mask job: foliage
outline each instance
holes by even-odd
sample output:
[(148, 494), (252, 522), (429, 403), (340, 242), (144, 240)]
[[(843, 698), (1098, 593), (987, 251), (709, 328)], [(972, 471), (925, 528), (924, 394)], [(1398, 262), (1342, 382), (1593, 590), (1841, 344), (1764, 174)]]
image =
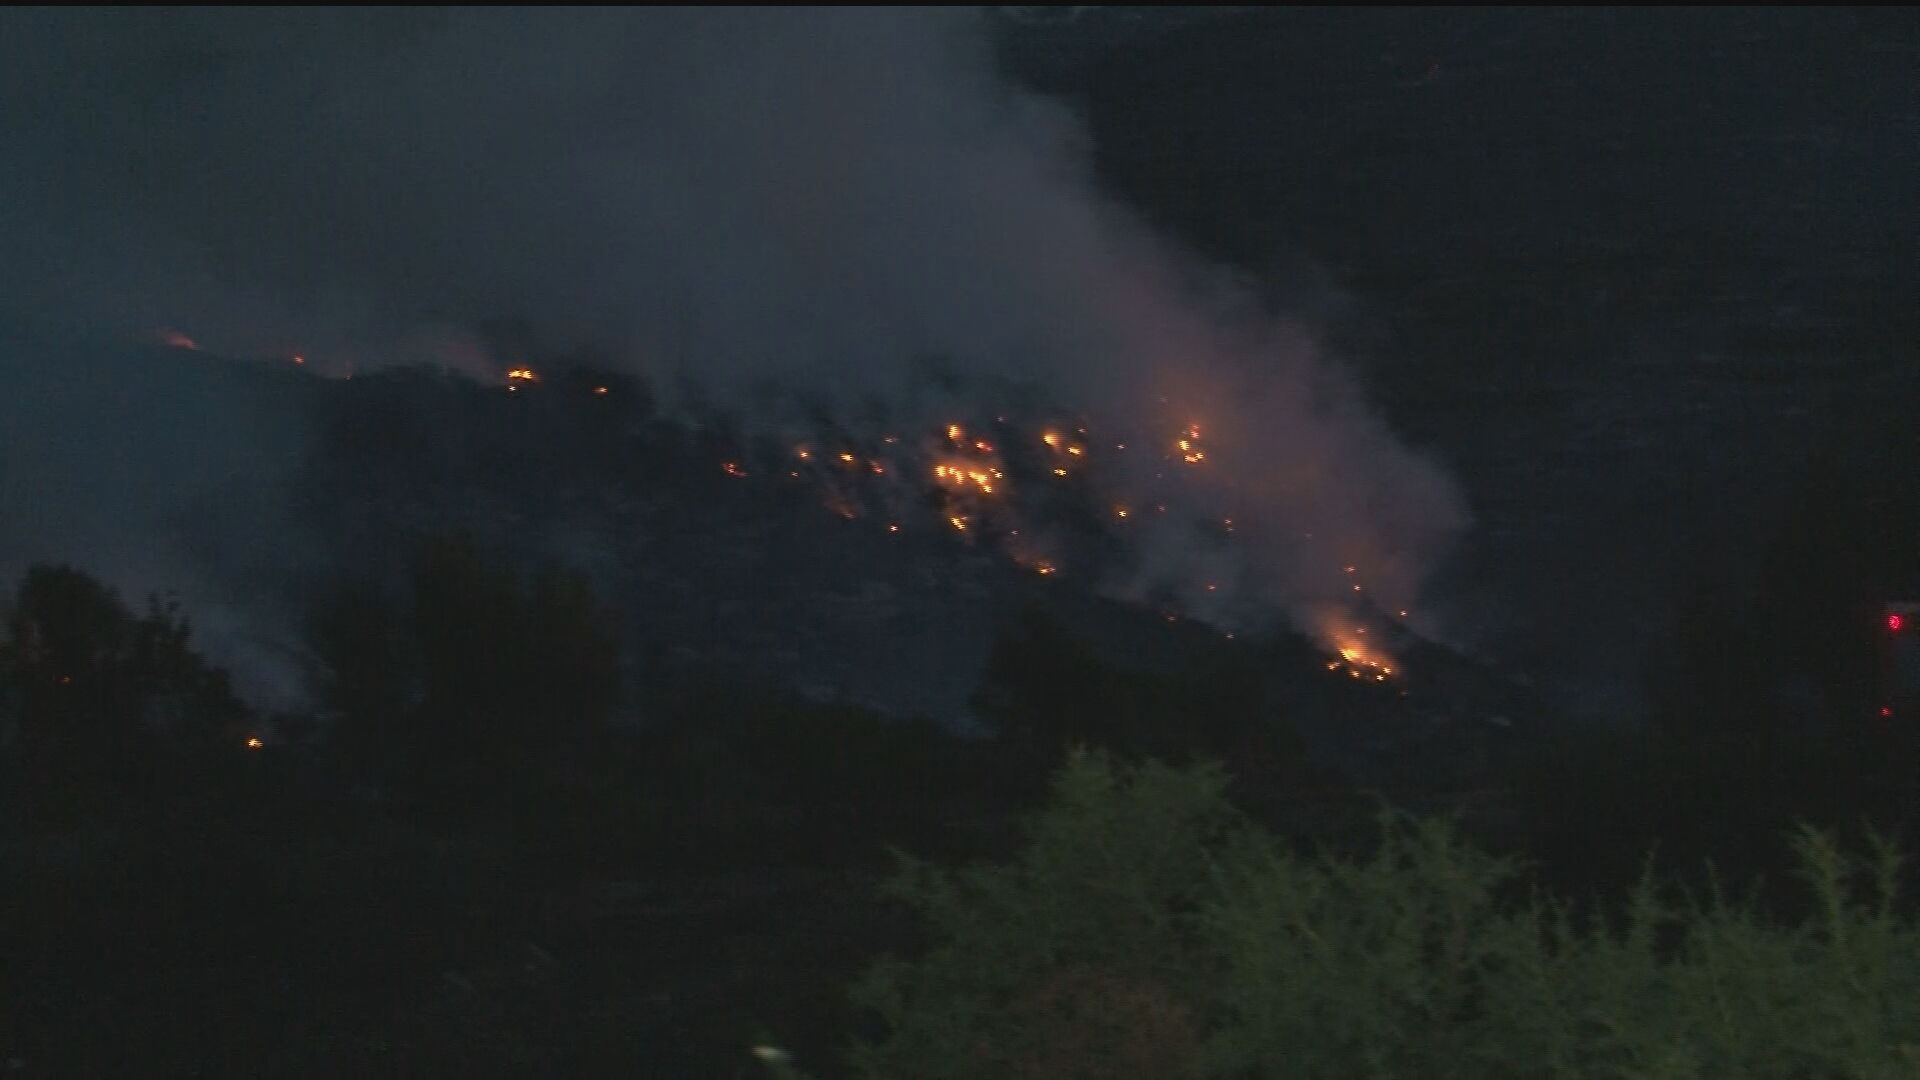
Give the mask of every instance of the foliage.
[(610, 615), (600, 607), (583, 577), (546, 570), (527, 579), (512, 564), (483, 552), (470, 536), (434, 537), (420, 547), (411, 565), (405, 599), (390, 598), (371, 582), (342, 583), (314, 604), (308, 635), (325, 668), (320, 695), (338, 719), (338, 737), (352, 756), (418, 787), (466, 796), (504, 784), (538, 781), (544, 764), (600, 727), (618, 702), (621, 675), (618, 642)]
[(243, 747), (246, 711), (232, 695), (226, 674), (211, 666), (189, 647), (191, 629), (175, 605), (151, 598), (145, 615), (135, 615), (112, 590), (80, 571), (64, 566), (36, 565), (26, 572), (15, 594), (0, 643), (0, 701), (4, 701), (17, 786), (38, 810), (64, 815), (87, 811), (116, 791), (144, 791), (162, 783), (191, 782), (194, 764)]
[(1648, 872), (1616, 915), (1577, 916), (1569, 906), (1519, 888), (1518, 866), (1465, 845), (1447, 824), (1380, 813), (1378, 846), (1363, 858), (1289, 852), (1232, 810), (1217, 769), (1116, 766), (1100, 755), (1074, 755), (1022, 851), (1008, 863), (947, 871), (905, 859), (892, 888), (929, 923), (935, 942), (922, 957), (878, 963), (855, 989), (882, 1032), (855, 1052), (859, 1074), (874, 1077), (1435, 1077), (1512, 1078), (1901, 1077), (1920, 1069), (1920, 929), (1895, 908), (1900, 857), (1876, 835), (1864, 860), (1844, 854), (1827, 834), (1803, 827), (1792, 843), (1813, 907), (1801, 922), (1771, 920), (1749, 901), (1661, 887)]

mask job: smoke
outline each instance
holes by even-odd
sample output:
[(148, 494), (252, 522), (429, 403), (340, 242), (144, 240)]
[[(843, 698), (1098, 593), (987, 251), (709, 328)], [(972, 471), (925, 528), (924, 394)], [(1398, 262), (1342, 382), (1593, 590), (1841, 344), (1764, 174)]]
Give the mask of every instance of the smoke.
[(1454, 485), (1394, 438), (1305, 328), (1268, 314), (1098, 192), (1080, 127), (1064, 107), (1000, 82), (977, 13), (915, 10), (224, 10), (8, 11), (0, 39), (0, 316), (41, 333), (125, 335), (167, 326), (228, 354), (305, 355), (318, 371), (425, 358), (498, 377), (480, 342), (489, 326), (524, 326), (547, 348), (595, 347), (666, 386), (682, 379), (743, 404), (783, 390), (840, 408), (908, 399), (930, 362), (983, 386), (1025, 386), (1169, 448), (1191, 424), (1203, 431), (1205, 463), (1152, 460), (1131, 468), (1144, 486), (1168, 468), (1189, 468), (1186, 516), (1232, 514), (1240, 553), (1225, 562), (1171, 527), (1144, 535), (1135, 590), (1168, 575), (1227, 579), (1235, 596), (1306, 613), (1345, 597), (1355, 563), (1386, 604), (1405, 605), (1466, 518)]

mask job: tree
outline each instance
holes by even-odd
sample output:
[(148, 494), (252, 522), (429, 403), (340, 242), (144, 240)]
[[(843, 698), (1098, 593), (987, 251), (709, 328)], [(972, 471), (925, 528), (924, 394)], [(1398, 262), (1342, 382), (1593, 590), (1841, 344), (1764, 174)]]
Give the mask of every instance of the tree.
[(583, 576), (555, 571), (540, 572), (528, 584), (509, 562), (484, 552), (470, 535), (448, 533), (422, 543), (409, 567), (407, 599), (394, 601), (368, 582), (347, 583), (321, 599), (309, 623), (311, 639), (324, 664), (323, 696), (338, 721), (337, 733), (353, 757), (443, 793), (470, 796), (479, 788), (517, 789), (535, 779), (556, 753), (603, 724), (619, 701), (619, 645), (610, 615), (599, 605)]
[(53, 799), (73, 809), (78, 802), (154, 783), (165, 768), (177, 772), (196, 758), (242, 747), (247, 736), (245, 709), (232, 694), (227, 676), (190, 649), (191, 627), (174, 604), (151, 598), (145, 616), (135, 616), (115, 593), (93, 577), (67, 566), (35, 565), (21, 579), (0, 645), (0, 688), (14, 711), (23, 787), (42, 800)]

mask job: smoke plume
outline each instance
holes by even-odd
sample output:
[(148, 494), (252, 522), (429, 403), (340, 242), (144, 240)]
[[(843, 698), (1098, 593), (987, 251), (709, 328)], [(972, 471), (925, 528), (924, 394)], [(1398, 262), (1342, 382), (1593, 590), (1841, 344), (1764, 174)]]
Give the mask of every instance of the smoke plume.
[[(344, 373), (369, 364), (428, 359), (498, 379), (486, 328), (517, 325), (548, 349), (593, 346), (664, 386), (686, 382), (741, 405), (789, 392), (837, 408), (911, 399), (929, 363), (964, 376), (967, 386), (1021, 389), (1086, 411), (1096, 443), (1110, 429), (1154, 444), (1130, 469), (1144, 486), (1169, 469), (1186, 469), (1191, 514), (1232, 515), (1239, 553), (1222, 563), (1172, 526), (1145, 535), (1135, 587), (1180, 574), (1309, 620), (1363, 579), (1386, 606), (1411, 605), (1424, 576), (1466, 519), (1454, 485), (1395, 439), (1305, 327), (1266, 311), (1098, 191), (1081, 128), (1065, 107), (1003, 83), (976, 13), (872, 10), (165, 10), (7, 12), (0, 40), (0, 317), (38, 337), (123, 337), (167, 327), (228, 355), (307, 356), (314, 370)], [(81, 485), (103, 451), (81, 444), (45, 472)], [(12, 347), (10, 366), (85, 363)], [(1194, 426), (1206, 458), (1190, 464), (1173, 447)], [(13, 422), (7, 454), (21, 461), (24, 426)]]

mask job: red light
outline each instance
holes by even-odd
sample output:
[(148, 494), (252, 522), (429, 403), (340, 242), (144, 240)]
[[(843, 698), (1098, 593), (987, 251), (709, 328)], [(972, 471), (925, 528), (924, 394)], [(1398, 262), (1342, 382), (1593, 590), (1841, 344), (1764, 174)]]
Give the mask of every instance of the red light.
[(1887, 627), (1890, 632), (1898, 632), (1902, 630), (1904, 625), (1904, 620), (1902, 615), (1898, 613), (1889, 613), (1886, 617), (1886, 623)]
[(1880, 708), (1879, 715), (1883, 718), (1891, 718), (1893, 714), (1893, 709), (1889, 706), (1883, 706)]

